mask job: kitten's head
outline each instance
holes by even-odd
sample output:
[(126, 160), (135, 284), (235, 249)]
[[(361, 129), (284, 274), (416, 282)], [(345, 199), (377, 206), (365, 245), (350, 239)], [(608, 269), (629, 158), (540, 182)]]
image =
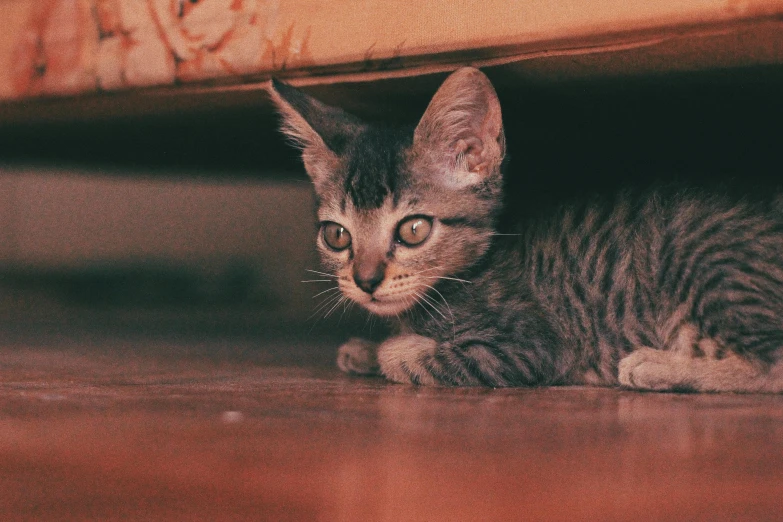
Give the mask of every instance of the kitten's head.
[(339, 109), (327, 106), (286, 84), (274, 80), (270, 92), (283, 117), (285, 133), (301, 148), (305, 167), (315, 186), (321, 227), (317, 241), (325, 266), (337, 276), (343, 294), (377, 315), (393, 315), (407, 310), (443, 277), (455, 276), (478, 261), (489, 247), (501, 200), (502, 178), (500, 169), (505, 150), (500, 105), (491, 83), (481, 71), (465, 67), (453, 73), (438, 90), (416, 128), (392, 128), (369, 125)]

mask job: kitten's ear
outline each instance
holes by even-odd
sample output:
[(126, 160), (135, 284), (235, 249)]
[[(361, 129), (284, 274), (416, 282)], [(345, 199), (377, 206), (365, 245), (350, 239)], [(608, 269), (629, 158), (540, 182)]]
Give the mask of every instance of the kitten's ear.
[(505, 154), (505, 145), (500, 104), (490, 80), (478, 69), (466, 67), (458, 70), (450, 75), (435, 94), (417, 127), (414, 136), (414, 150), (418, 153), (428, 155), (435, 154), (434, 159), (442, 169), (447, 169), (459, 177), (458, 184), (471, 184), (480, 181), (493, 174), (499, 174), (502, 161)]
[(283, 82), (273, 79), (268, 90), (272, 99), (283, 118), (282, 131), (301, 149), (305, 168), (318, 189), (333, 173), (339, 164), (339, 157), (344, 151), (349, 142), (362, 131), (364, 124), (357, 118), (336, 107), (332, 107), (322, 103), (301, 91)]

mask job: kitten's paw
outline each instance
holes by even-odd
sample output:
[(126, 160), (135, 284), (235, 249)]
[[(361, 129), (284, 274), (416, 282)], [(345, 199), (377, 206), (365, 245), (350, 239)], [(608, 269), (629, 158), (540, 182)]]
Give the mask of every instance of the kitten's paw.
[(345, 373), (356, 375), (380, 375), (380, 370), (377, 358), (377, 344), (358, 338), (352, 338), (338, 348), (337, 366)]
[(738, 392), (769, 392), (780, 393), (783, 389), (783, 364), (768, 368), (757, 364), (734, 353), (722, 354), (722, 358), (710, 358), (708, 352), (711, 348), (721, 354), (724, 350), (714, 342), (713, 346), (699, 345), (702, 355), (698, 357), (687, 357), (678, 352), (654, 350), (649, 348), (640, 348), (621, 360), (618, 366), (619, 374), (619, 381), (622, 385), (638, 389), (661, 391)]
[(437, 342), (429, 338), (412, 334), (407, 334), (388, 339), (379, 346), (378, 355), (381, 372), (385, 377), (394, 382), (428, 385), (435, 385), (439, 384), (433, 375), (429, 365), (432, 361), (437, 349)]
[(660, 391), (692, 389), (686, 371), (687, 359), (675, 352), (665, 351), (644, 347), (635, 350), (631, 354), (620, 360), (618, 367), (618, 379), (621, 385), (632, 388), (645, 390)]

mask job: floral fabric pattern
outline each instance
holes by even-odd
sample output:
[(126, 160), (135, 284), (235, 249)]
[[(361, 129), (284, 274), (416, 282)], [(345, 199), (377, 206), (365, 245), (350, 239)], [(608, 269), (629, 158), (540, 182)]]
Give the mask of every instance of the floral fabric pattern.
[(103, 90), (173, 84), (179, 81), (192, 81), (231, 76), (239, 76), (281, 68), (292, 63), (302, 66), (308, 65), (308, 30), (299, 40), (293, 41), (293, 25), (275, 43), (274, 38), (277, 22), (278, 0), (38, 0), (27, 24), (17, 42), (13, 61), (13, 90), (19, 97), (43, 94), (68, 94), (99, 89)]

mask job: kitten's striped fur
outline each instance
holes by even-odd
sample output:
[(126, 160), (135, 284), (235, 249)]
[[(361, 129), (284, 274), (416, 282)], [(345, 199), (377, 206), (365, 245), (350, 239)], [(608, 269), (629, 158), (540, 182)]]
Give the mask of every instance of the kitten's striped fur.
[[(338, 365), (351, 373), (381, 373), (393, 381), (421, 384), (504, 386), (563, 384), (623, 385), (640, 389), (783, 392), (783, 205), (778, 201), (752, 203), (676, 190), (631, 194), (564, 207), (559, 213), (530, 223), (519, 236), (496, 235), (495, 224), (501, 206), (504, 141), (498, 99), (485, 75), (468, 67), (455, 72), (439, 90), (416, 129), (387, 129), (367, 125), (286, 85), (274, 82), (271, 92), (293, 134), (299, 141), (318, 196), (320, 221), (342, 225), (352, 235), (351, 247), (337, 252), (318, 238), (325, 266), (336, 275), (344, 295), (376, 313), (396, 317), (399, 334), (377, 346), (355, 338), (339, 350)], [(432, 221), (430, 236), (419, 246), (401, 244), (394, 231), (412, 215)], [(371, 286), (365, 274), (375, 274)]]

